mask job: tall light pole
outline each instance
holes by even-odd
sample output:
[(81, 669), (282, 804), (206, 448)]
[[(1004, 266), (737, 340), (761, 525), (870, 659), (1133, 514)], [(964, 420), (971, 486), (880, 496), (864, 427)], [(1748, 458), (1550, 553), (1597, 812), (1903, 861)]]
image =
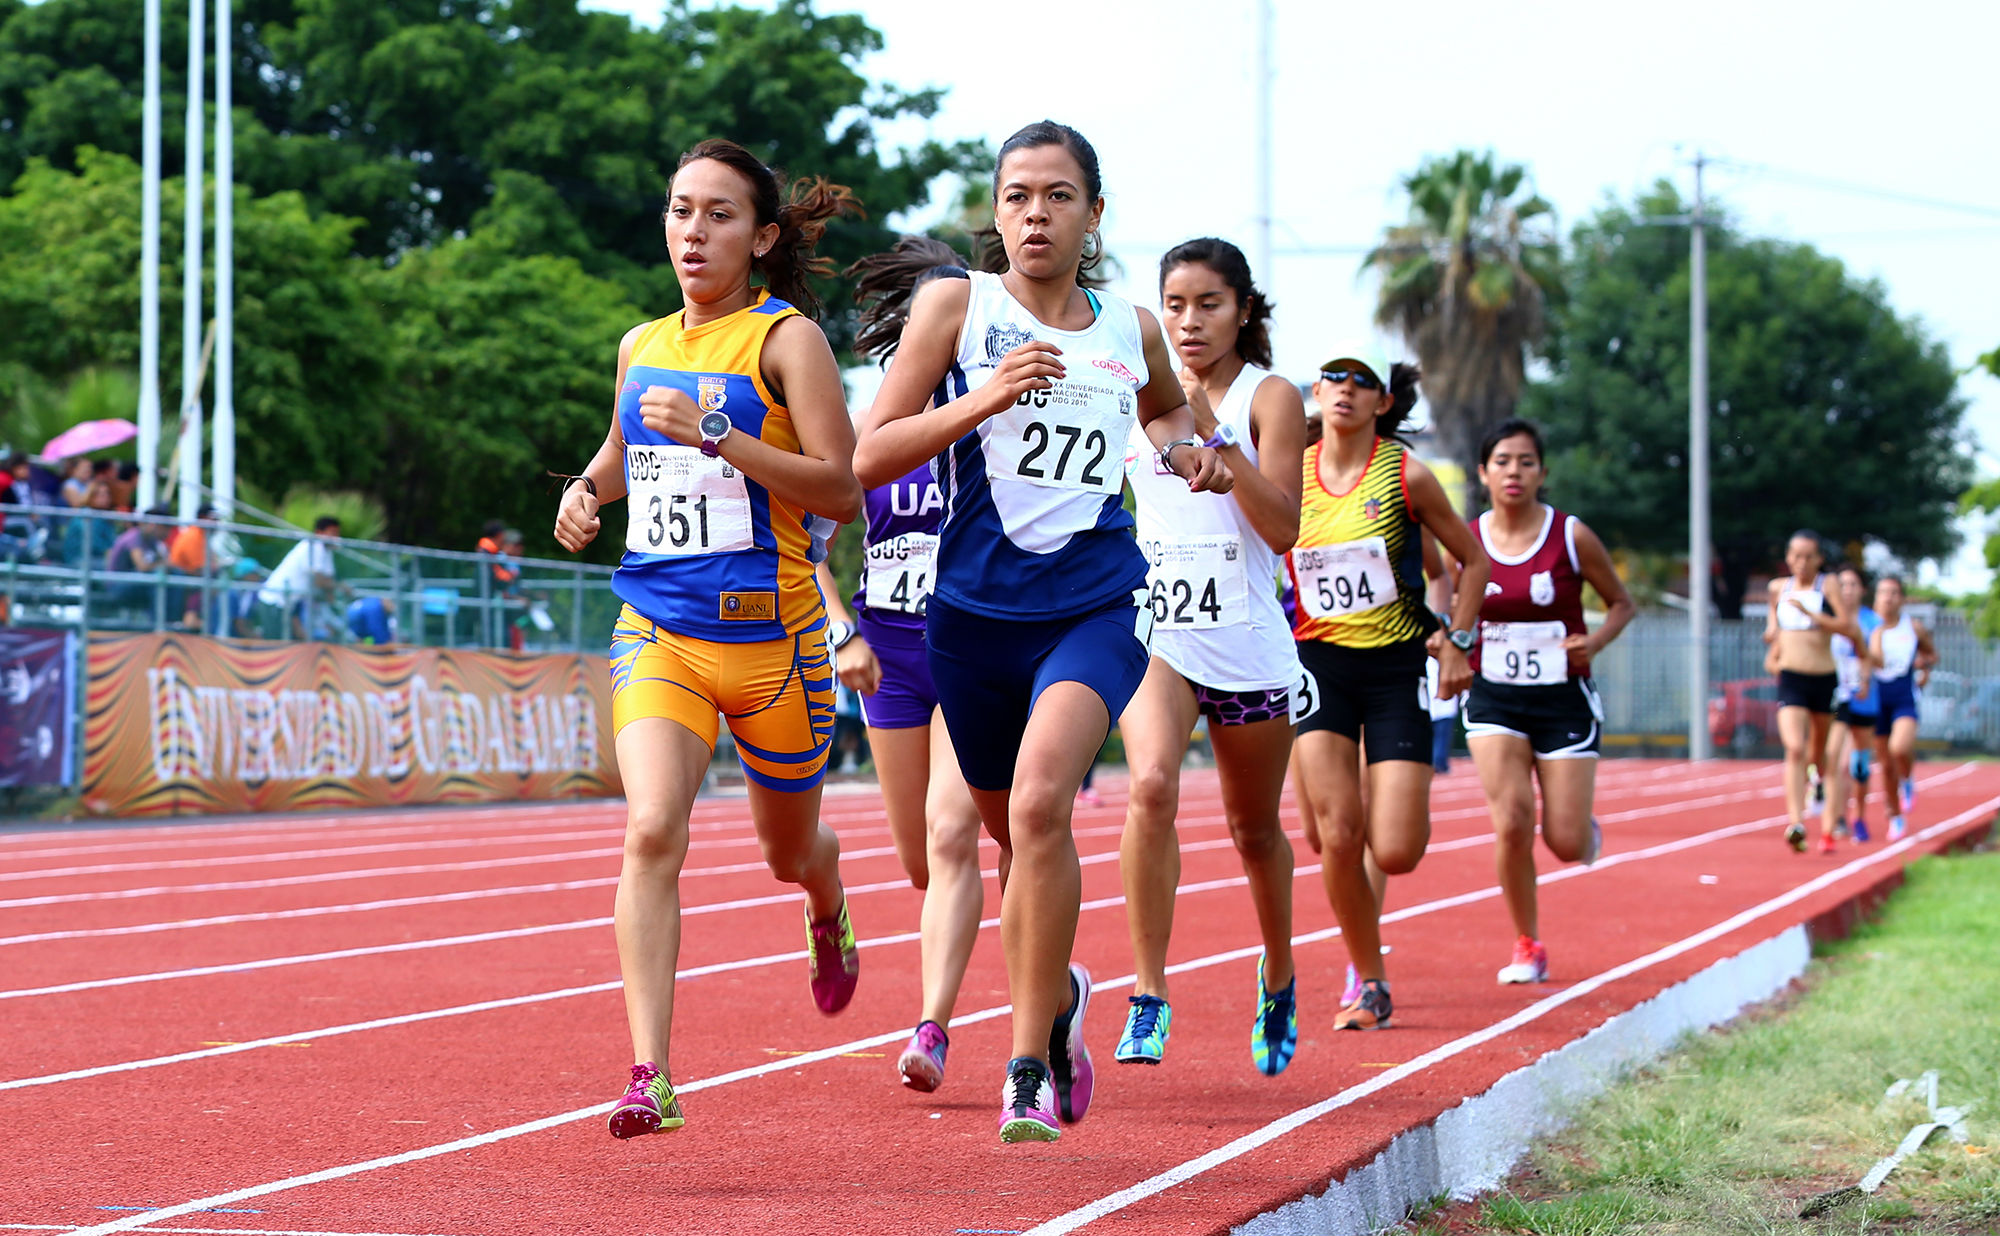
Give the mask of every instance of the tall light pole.
[(215, 292), (216, 296), (215, 395), (211, 476), (215, 506), (223, 519), (233, 513), (235, 458), (235, 418), (233, 398), (233, 68), (230, 0), (216, 0), (216, 142), (215, 161), (216, 197)]
[(140, 394), (137, 412), (139, 473), (136, 500), (140, 510), (149, 509), (158, 502), (158, 467), (160, 416), (159, 361), (159, 257), (161, 216), (162, 128), (160, 86), (161, 28), (160, 0), (144, 0), (144, 99), (142, 117), (142, 205)]
[(182, 376), (179, 457), (178, 513), (184, 518), (192, 518), (200, 504), (202, 412), (199, 394), (202, 308), (202, 221), (205, 42), (204, 23), (205, 0), (190, 0), (189, 9), (187, 90), (184, 235)]
[(1690, 374), (1689, 397), (1689, 689), (1690, 693), (1689, 746), (1691, 759), (1704, 760), (1713, 756), (1708, 720), (1708, 665), (1711, 595), (1711, 548), (1709, 482), (1707, 322), (1704, 196), (1702, 178), (1706, 160), (1698, 150), (1694, 159), (1694, 193), (1691, 226)]

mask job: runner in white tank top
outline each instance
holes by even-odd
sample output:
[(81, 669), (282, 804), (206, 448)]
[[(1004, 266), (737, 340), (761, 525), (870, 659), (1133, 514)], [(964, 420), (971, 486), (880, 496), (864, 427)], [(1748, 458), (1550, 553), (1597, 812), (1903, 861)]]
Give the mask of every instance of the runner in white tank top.
[(1295, 386), (1270, 373), (1269, 307), (1238, 248), (1208, 237), (1173, 248), (1161, 261), (1162, 323), (1183, 364), (1182, 382), (1206, 445), (1223, 451), (1237, 483), (1228, 495), (1191, 492), (1186, 482), (1160, 468), (1148, 438), (1135, 432), (1126, 451), (1126, 471), (1135, 497), (1138, 538), (1147, 556), (1154, 629), (1151, 661), (1140, 687), (1119, 719), (1132, 781), (1120, 856), (1137, 980), (1117, 1060), (1159, 1064), (1172, 1025), (1165, 966), (1180, 865), (1176, 829), (1180, 770), (1194, 724), (1206, 716), (1232, 836), (1246, 873), (1263, 941), (1250, 1043), (1253, 1063), (1268, 1076), (1284, 1071), (1296, 1047), (1297, 1022), (1291, 946), (1293, 855), (1277, 814), (1292, 740), (1291, 691), (1301, 675), (1295, 643), (1276, 591), (1279, 557), (1297, 539), (1305, 431), (1304, 403)]

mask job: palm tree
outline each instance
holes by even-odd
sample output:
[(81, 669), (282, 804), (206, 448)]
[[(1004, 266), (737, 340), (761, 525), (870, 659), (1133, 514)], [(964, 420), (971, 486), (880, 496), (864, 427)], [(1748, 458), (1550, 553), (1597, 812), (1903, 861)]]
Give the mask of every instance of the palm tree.
[(1522, 385), (1527, 348), (1541, 336), (1546, 301), (1560, 294), (1559, 254), (1550, 205), (1534, 193), (1516, 200), (1527, 174), (1520, 165), (1496, 166), (1493, 154), (1461, 151), (1451, 156), (1430, 158), (1402, 182), (1411, 199), (1408, 222), (1387, 229), (1382, 243), (1365, 257), (1362, 267), (1382, 275), (1375, 321), (1413, 347), (1423, 371), (1423, 389), (1442, 452), (1466, 468), (1468, 508), (1476, 499), (1476, 448), (1485, 431), (1513, 414)]

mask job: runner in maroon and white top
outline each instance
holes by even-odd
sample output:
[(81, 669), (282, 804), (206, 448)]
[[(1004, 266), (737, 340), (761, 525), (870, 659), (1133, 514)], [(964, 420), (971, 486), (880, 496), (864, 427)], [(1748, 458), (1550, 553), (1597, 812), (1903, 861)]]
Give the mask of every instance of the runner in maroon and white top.
[[(1501, 983), (1546, 982), (1549, 962), (1539, 936), (1534, 845), (1536, 828), (1534, 779), (1541, 784), (1541, 834), (1549, 849), (1562, 861), (1594, 862), (1601, 847), (1601, 832), (1591, 810), (1603, 712), (1590, 678), (1591, 661), (1628, 623), (1636, 611), (1600, 539), (1578, 519), (1540, 501), (1547, 473), (1539, 430), (1526, 420), (1508, 420), (1490, 432), (1482, 442), (1479, 476), (1491, 496), (1492, 508), (1472, 521), (1492, 566), (1480, 615), (1480, 643), (1472, 659), (1474, 679), (1464, 711), (1466, 734), (1495, 825), (1498, 876), (1517, 935), (1512, 961), (1497, 976)], [(1583, 619), (1582, 588), (1587, 581), (1608, 607), (1605, 622), (1593, 633)]]

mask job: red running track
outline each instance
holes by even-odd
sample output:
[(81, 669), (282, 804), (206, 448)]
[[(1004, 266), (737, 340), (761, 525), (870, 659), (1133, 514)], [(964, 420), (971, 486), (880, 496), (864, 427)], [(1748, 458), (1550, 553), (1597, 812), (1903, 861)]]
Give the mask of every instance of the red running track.
[[(1302, 1029), (1296, 1062), (1276, 1080), (1253, 1070), (1248, 1043), (1258, 938), (1210, 773), (1188, 774), (1181, 825), (1185, 856), (1173, 951), (1175, 1035), (1159, 1069), (1112, 1064), (1131, 972), (1116, 862), (1123, 791), (1108, 778), (1105, 806), (1077, 814), (1086, 903), (1076, 952), (1099, 979), (1087, 1035), (1099, 1062), (1096, 1105), (1054, 1145), (1001, 1146), (993, 1130), (1008, 1035), (995, 886), (954, 1027), (949, 1076), (936, 1096), (904, 1092), (892, 1064), (918, 1008), (917, 896), (901, 877), (871, 792), (829, 794), (864, 952), (861, 994), (839, 1018), (819, 1017), (806, 991), (797, 897), (764, 875), (740, 800), (703, 800), (695, 814), (673, 1073), (690, 1120), (683, 1132), (617, 1143), (602, 1128), (628, 1059), (609, 916), (622, 812), (615, 803), (236, 820), (213, 824), (0, 835), (0, 1156), (0, 1231), (490, 1234), (781, 1232), (913, 1236), (1041, 1232), (1216, 1233), (1340, 1178), (1409, 1129), (1699, 969), (1850, 900), (1925, 847), (1845, 847), (1831, 859), (1784, 850), (1776, 766), (1607, 761), (1599, 777), (1606, 857), (1590, 870), (1544, 864), (1543, 917), (1555, 982), (1503, 990), (1492, 979), (1510, 949), (1482, 798), (1468, 764), (1436, 784), (1433, 847), (1418, 873), (1391, 881), (1388, 939), (1396, 1027), (1374, 1035), (1329, 1033), (1344, 959), (1308, 848), (1297, 844)], [(2000, 766), (1928, 765), (1914, 826), (1976, 827), (2000, 810)], [(1436, 1061), (1278, 1136), (1244, 1137), (1429, 1052)], [(1824, 887), (1564, 1000), (1548, 997), (1714, 928), (1818, 879)], [(1523, 1023), (1471, 1045), (1460, 1041), (1527, 1009)]]

